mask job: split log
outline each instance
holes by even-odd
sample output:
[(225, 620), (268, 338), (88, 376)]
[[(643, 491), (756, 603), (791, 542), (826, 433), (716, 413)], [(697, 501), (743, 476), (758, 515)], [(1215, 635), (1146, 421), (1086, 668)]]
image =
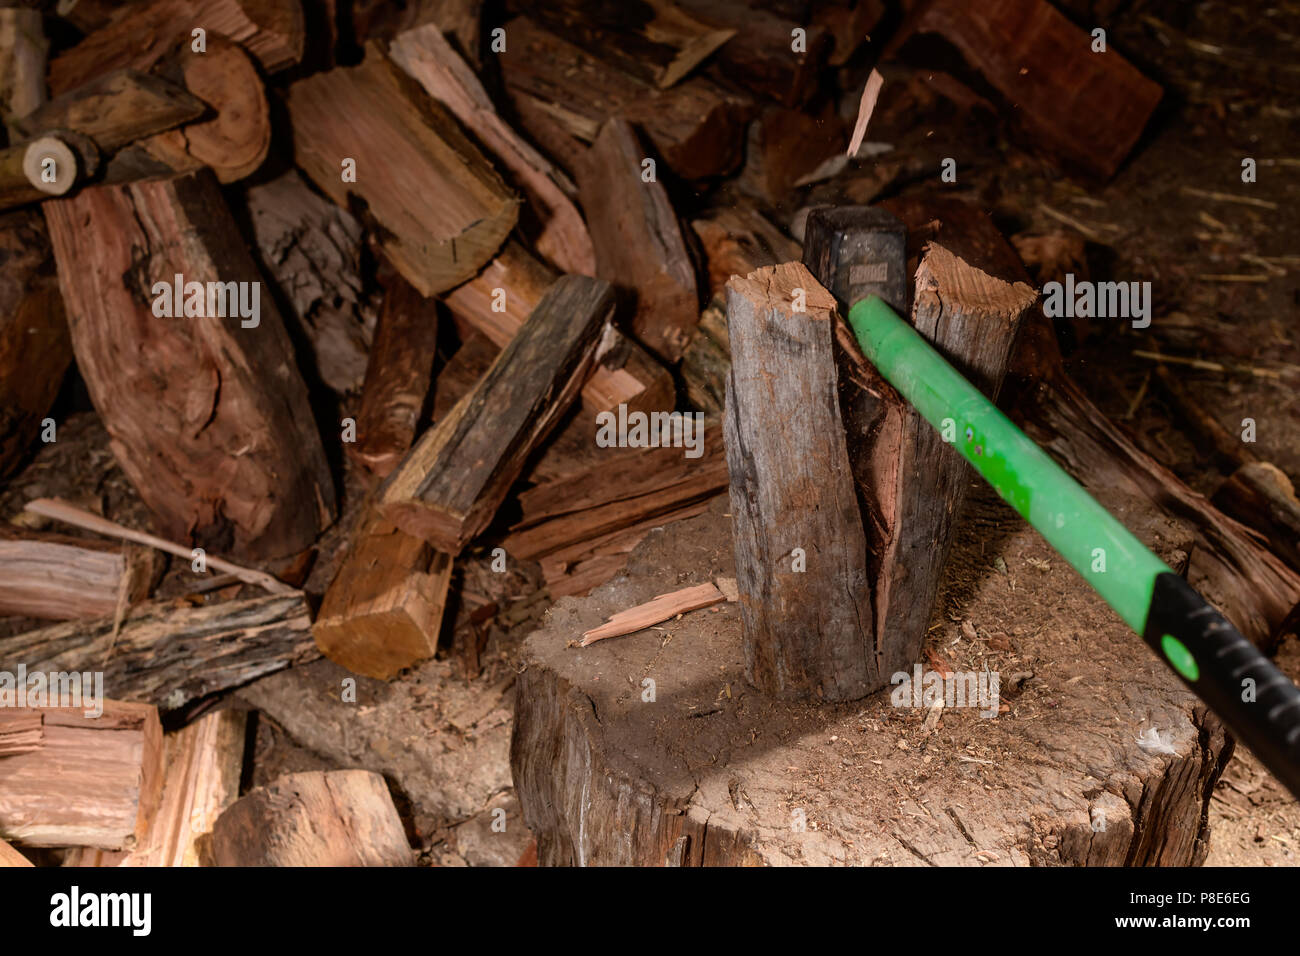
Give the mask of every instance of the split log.
[(366, 371), (359, 410), (356, 417), (357, 441), (345, 445), (346, 452), (377, 478), (387, 477), (413, 444), (431, 384), (438, 329), (436, 302), (423, 297), (399, 275), (391, 273), (384, 277), (385, 292)]
[(758, 270), (747, 277), (732, 277), (727, 286), (727, 322), (733, 360), (726, 390), (725, 433), (747, 677), (762, 690), (773, 697), (839, 700), (857, 699), (884, 685), (871, 632), (872, 608), (867, 565), (867, 538), (853, 483), (853, 473), (837, 399), (838, 385), (833, 348), (835, 300), (801, 264), (791, 263)]
[(160, 554), (149, 549), (63, 535), (13, 529), (0, 526), (0, 614), (61, 620), (112, 615), (146, 599), (164, 568)]
[(33, 752), (40, 749), (44, 742), (44, 725), (40, 710), (28, 708), (18, 709), (7, 705), (5, 710), (0, 711), (0, 757)]
[[(626, 573), (583, 599), (562, 598), (521, 650), (511, 754), (513, 777), (524, 819), (536, 837), (540, 865), (912, 865), (1190, 865), (1205, 859), (1208, 807), (1214, 784), (1233, 749), (1220, 724), (1104, 603), (990, 490), (978, 489), (955, 541), (946, 608), (932, 637), (957, 674), (1004, 670), (998, 698), (942, 710), (938, 724), (926, 729), (912, 693), (895, 706), (897, 687), (863, 701), (819, 706), (773, 700), (748, 687), (744, 673), (740, 611), (728, 602), (652, 630), (583, 648), (571, 645), (611, 614), (670, 590), (731, 574), (730, 522), (720, 509), (650, 537), (632, 557)], [(1006, 660), (1033, 661), (1034, 676), (1013, 689)], [(1136, 741), (1154, 726), (1171, 754), (1150, 754)], [(979, 638), (968, 642), (948, 614), (976, 624)], [(1016, 588), (988, 565), (1002, 557)], [(1107, 506), (1118, 510), (1119, 498), (1103, 494)]]
[(620, 69), (642, 81), (662, 89), (671, 87), (690, 73), (737, 32), (734, 28), (716, 28), (695, 18), (671, 0), (629, 0), (615, 5), (599, 0), (563, 0), (559, 3), (540, 5), (517, 3), (509, 5), (516, 12), (528, 12), (555, 33), (565, 37), (595, 56), (605, 58)]
[(175, 172), (187, 172), (210, 166), (221, 183), (235, 182), (251, 175), (261, 166), (269, 151), (272, 135), (269, 103), (255, 62), (244, 48), (217, 33), (207, 39), (207, 51), (199, 56), (190, 52), (188, 40), (154, 68), (158, 73), (182, 84), (192, 95), (208, 107), (213, 116), (177, 129), (157, 134), (140, 143), (139, 149)]
[(349, 550), (326, 593), (312, 631), (317, 645), (324, 655), (354, 673), (387, 680), (411, 665), (435, 655), (453, 564), (449, 557), (366, 510), (350, 540)]
[[(78, 367), (108, 431), (116, 459), (159, 522), (164, 536), (254, 559), (288, 556), (306, 549), (333, 519), (336, 495), (285, 328), (271, 296), (261, 296), (260, 276), (211, 173), (201, 172), (163, 180), (94, 188), (46, 205)], [(206, 302), (186, 294), (186, 317), (158, 317), (159, 285), (175, 300), (182, 298), (171, 284), (209, 283)], [(191, 306), (226, 317), (194, 317)]]
[[(956, 451), (898, 395), (863, 358), (845, 321), (836, 323), (841, 409), (868, 551), (864, 621), (872, 622), (866, 638), (877, 668), (871, 679), (883, 681), (919, 659), (956, 520), (970, 484), (968, 466)], [(989, 398), (997, 397), (1021, 323), (1037, 298), (1015, 254), (985, 215), (964, 203), (906, 200), (890, 205), (909, 223), (930, 223), (928, 232), (913, 226), (912, 240), (929, 239), (916, 270), (911, 319), (916, 330)], [(823, 285), (830, 289), (845, 314), (851, 304), (874, 290), (905, 316), (906, 277), (898, 272), (904, 257), (898, 220), (882, 223), (879, 211), (863, 207), (815, 210), (808, 218), (804, 258)], [(880, 229), (899, 230), (884, 240)]]
[(145, 73), (182, 41), (192, 43), (192, 29), (203, 28), (209, 43), (214, 35), (221, 35), (243, 46), (269, 74), (293, 65), (301, 61), (306, 37), (300, 0), (151, 0), (133, 3), (119, 10), (110, 22), (52, 60), (48, 71), (51, 94), (60, 95), (125, 66)]
[(54, 402), (73, 357), (48, 232), (39, 212), (26, 209), (0, 215), (0, 480), (18, 468), (41, 429), (41, 423)]
[(481, 9), (484, 0), (411, 0), (400, 7), (386, 0), (362, 0), (353, 4), (352, 19), (359, 43), (374, 39), (391, 40), (405, 32), (436, 23), (445, 35), (454, 39), (460, 55), (466, 59), (478, 72), (481, 68)]
[(566, 275), (553, 285), (477, 387), (419, 441), (381, 488), (378, 500), (386, 516), (406, 532), (421, 538), (453, 557), (470, 541), (485, 529), (531, 453), (559, 420), (593, 367), (597, 345), (613, 309), (613, 294), (607, 282)]
[(1268, 651), (1274, 647), (1286, 622), (1300, 600), (1300, 575), (1259, 542), (1252, 531), (1219, 510), (1146, 454), (1089, 400), (1065, 371), (1056, 339), (1048, 319), (1040, 318), (1028, 325), (1013, 368), (1017, 394), (1011, 405), (1012, 417), (1075, 478), (1095, 495), (1102, 489), (1121, 489), (1193, 528), (1197, 536), (1187, 577), (1192, 586), (1223, 613), (1245, 637)]
[(1211, 499), (1212, 503), (1226, 514), (1266, 535), (1272, 550), (1296, 571), (1300, 573), (1300, 503), (1297, 499), (1294, 487), (1287, 475), (1271, 463), (1258, 461), (1243, 464), (1215, 491)]
[(64, 856), (63, 866), (198, 867), (213, 827), (220, 814), (237, 799), (246, 745), (247, 712), (231, 708), (205, 714), (194, 722), (164, 737), (163, 782), (159, 805), (143, 839), (134, 850), (117, 852), (75, 847)]
[(440, 422), (450, 415), (456, 404), (473, 390), (491, 367), (501, 350), (484, 335), (471, 331), (462, 342), (445, 366), (439, 371), (434, 385), (433, 422)]
[(1034, 143), (1070, 166), (1101, 177), (1111, 177), (1135, 144), (1162, 95), (1160, 86), (1148, 79), (1111, 47), (1099, 54), (1092, 51), (1093, 38), (1073, 24), (1045, 0), (991, 0), (974, 9), (963, 0), (934, 0), (916, 5), (885, 53), (909, 55), (908, 49), (901, 49), (914, 35), (937, 34), (954, 47), (970, 67), (1005, 98), (1019, 127)]
[(528, 230), (540, 255), (563, 272), (595, 276), (595, 254), (587, 228), (573, 200), (577, 190), (569, 180), (501, 119), (476, 74), (443, 37), (439, 25), (432, 24), (398, 35), (389, 50), (392, 60), (420, 83), (427, 92), (452, 112), (464, 127), (473, 131), (475, 136), (509, 172), (528, 200), (522, 213), (530, 226), (536, 220), (536, 228)]
[[(500, 349), (508, 345), (547, 290), (557, 278), (557, 274), (533, 257), (517, 242), (510, 240), (478, 276), (448, 293), (444, 300), (454, 315), (465, 321)], [(671, 407), (675, 397), (675, 387), (670, 372), (632, 340), (612, 329), (610, 339), (600, 357), (600, 363), (583, 386), (581, 397), (584, 408), (594, 414), (625, 404), (631, 409), (650, 411)]]
[(363, 227), (350, 213), (313, 192), (295, 170), (248, 189), (245, 195), (261, 265), (275, 281), (291, 308), (289, 317), (297, 324), (294, 339), (305, 342), (320, 382), (341, 395), (361, 389), (376, 322), (375, 310), (365, 291), (361, 267)]
[(743, 143), (742, 132), (748, 109), (745, 103), (705, 78), (697, 77), (660, 91), (551, 32), (526, 17), (517, 17), (506, 24), (507, 48), (499, 57), (506, 89), (523, 128), (555, 159), (563, 163), (579, 153), (581, 146), (594, 141), (605, 122), (618, 116), (641, 126), (664, 162), (678, 175), (691, 181), (726, 174), (740, 162)]
[(197, 607), (161, 602), (144, 603), (128, 614), (118, 629), (112, 617), (54, 625), (8, 638), (4, 649), (11, 659), (28, 661), (28, 672), (74, 669), (92, 665), (103, 671), (105, 692), (120, 700), (146, 702), (171, 711), (207, 695), (228, 690), (265, 675), (318, 657), (310, 635), (311, 618), (303, 595), (290, 596), (270, 596)]
[(0, 840), (0, 868), (11, 867), (31, 867), (33, 865), (26, 857), (3, 840)]
[(502, 544), (512, 559), (539, 560), (552, 593), (582, 593), (618, 573), (632, 549), (650, 530), (701, 513), (709, 500), (727, 491), (727, 464), (721, 441), (705, 441), (702, 433), (703, 456), (688, 459), (680, 447), (639, 448), (603, 453), (589, 468), (554, 478), (519, 494), (522, 515)]
[[(301, 80), (290, 88), (288, 101), (296, 161), (322, 191), (344, 208), (352, 195), (366, 202), (368, 214), (382, 227), (380, 243), (389, 261), (425, 296), (432, 296), (467, 281), (493, 257), (517, 221), (519, 204), (486, 159), (461, 131), (454, 118), (372, 44), (361, 66), (336, 69)], [(348, 160), (354, 161), (354, 176), (348, 176)]]
[(700, 305), (694, 265), (685, 245), (681, 226), (663, 185), (655, 179), (645, 182), (642, 162), (647, 156), (630, 124), (616, 118), (606, 124), (580, 162), (578, 174), (582, 200), (597, 248), (598, 274), (635, 297), (635, 310), (630, 319), (630, 328), (640, 342), (670, 364), (679, 360), (698, 321)]
[(143, 839), (157, 808), (161, 789), (162, 733), (156, 709), (150, 705), (103, 699), (101, 715), (88, 717), (81, 706), (38, 709), (44, 735), (40, 748), (28, 753), (0, 758), (0, 837), (33, 846), (87, 846), (108, 849), (130, 849)]
[(212, 860), (215, 866), (410, 866), (414, 861), (399, 817), (383, 777), (364, 769), (288, 774), (238, 800), (218, 817), (211, 839)]
[[(796, 22), (736, 0), (685, 0), (684, 5), (703, 20), (736, 30), (736, 35), (717, 52), (711, 73), (741, 85), (757, 94), (792, 108), (806, 104), (816, 92), (820, 77), (834, 45), (834, 39), (828, 31), (816, 23)], [(793, 31), (800, 27), (805, 33), (803, 50), (795, 50)]]
[(46, 99), (45, 79), (48, 44), (44, 33), (41, 13), (37, 10), (17, 8), (2, 8), (0, 12), (0, 122), (12, 129), (12, 124), (36, 110)]

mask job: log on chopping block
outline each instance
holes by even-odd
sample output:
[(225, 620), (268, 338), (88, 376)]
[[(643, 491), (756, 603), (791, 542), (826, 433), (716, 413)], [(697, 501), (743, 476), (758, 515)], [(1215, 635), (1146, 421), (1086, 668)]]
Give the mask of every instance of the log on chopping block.
[(0, 526), (0, 614), (61, 620), (110, 615), (144, 601), (163, 571), (163, 560), (157, 551), (136, 546)]
[(312, 631), (317, 645), (324, 655), (352, 672), (379, 679), (389, 679), (403, 669), (435, 654), (450, 581), (452, 560), (422, 540), (406, 534), (367, 507), (350, 539), (349, 550), (325, 594)]
[(1245, 637), (1266, 650), (1272, 650), (1300, 598), (1300, 575), (1260, 542), (1253, 531), (1222, 512), (1145, 453), (1093, 404), (1066, 372), (1053, 329), (1045, 316), (1028, 323), (1012, 371), (1016, 393), (1009, 405), (1013, 419), (1090, 492), (1114, 488), (1150, 502), (1154, 508), (1191, 527), (1196, 537), (1187, 577), (1189, 583), (1219, 609)]
[(304, 341), (314, 362), (316, 377), (335, 393), (344, 394), (360, 389), (364, 379), (376, 321), (376, 311), (367, 293), (362, 273), (362, 225), (346, 210), (328, 201), (310, 188), (296, 170), (250, 188), (244, 193), (261, 264), (275, 281), (291, 307), (289, 318), (296, 323), (295, 341)]
[(0, 478), (5, 478), (17, 468), (42, 429), (42, 422), (54, 401), (73, 357), (48, 232), (40, 212), (28, 208), (0, 215)]
[(470, 129), (522, 189), (528, 201), (520, 214), (539, 254), (562, 272), (594, 276), (596, 263), (591, 237), (575, 204), (576, 188), (566, 177), (501, 119), (477, 76), (442, 35), (439, 24), (429, 24), (399, 35), (388, 50), (392, 61), (417, 80), (430, 95), (451, 111), (465, 128)]
[(883, 684), (870, 625), (873, 620), (867, 561), (868, 540), (853, 484), (853, 472), (837, 399), (838, 383), (833, 349), (835, 301), (801, 263), (788, 263), (730, 279), (727, 288), (727, 314), (732, 360), (727, 386), (725, 432), (747, 676), (757, 687), (773, 697), (840, 700), (861, 698)]
[(213, 866), (411, 866), (414, 858), (383, 776), (362, 769), (288, 774), (247, 794), (222, 813), (213, 829), (210, 847)]
[[(966, 464), (956, 451), (886, 384), (862, 356), (845, 322), (835, 322), (841, 409), (868, 551), (866, 608), (870, 631), (866, 637), (879, 668), (874, 679), (883, 680), (919, 659), (951, 539), (970, 482)], [(901, 201), (893, 207), (908, 221), (934, 222), (916, 272), (911, 321), (918, 331), (987, 395), (997, 396), (1021, 322), (1037, 298), (1013, 252), (985, 215), (961, 202)], [(807, 219), (804, 259), (844, 310), (858, 299), (874, 291), (905, 315), (907, 290), (902, 225), (891, 216), (866, 206), (816, 210)]]
[(35, 111), (46, 99), (45, 79), (48, 45), (43, 28), (41, 12), (37, 10), (7, 7), (0, 10), (0, 122), (11, 128), (13, 123)]
[(163, 783), (158, 807), (140, 844), (130, 851), (109, 851), (83, 847), (71, 849), (64, 857), (63, 866), (194, 867), (201, 865), (202, 855), (218, 816), (238, 798), (246, 746), (247, 711), (225, 709), (204, 714), (192, 723), (163, 737)]
[[(443, 300), (453, 314), (469, 324), (499, 348), (507, 346), (558, 276), (516, 242), (509, 239), (498, 255), (473, 279), (448, 293)], [(675, 386), (670, 372), (639, 345), (615, 329), (598, 364), (581, 391), (582, 406), (593, 415), (624, 403), (632, 410), (661, 410), (672, 406), (675, 396)]]
[(5, 650), (10, 659), (28, 662), (28, 671), (74, 670), (91, 662), (104, 674), (105, 692), (118, 699), (151, 703), (165, 710), (175, 710), (196, 699), (236, 687), (257, 678), (319, 657), (310, 635), (311, 619), (305, 598), (299, 593), (241, 600), (197, 607), (154, 601), (137, 606), (118, 627), (112, 616), (49, 626), (6, 639)]
[(53, 59), (48, 70), (51, 93), (56, 96), (124, 67), (146, 71), (175, 48), (182, 39), (190, 45), (194, 28), (205, 29), (207, 43), (217, 34), (242, 45), (268, 74), (290, 67), (301, 61), (306, 37), (300, 0), (150, 0), (131, 4), (119, 10), (111, 21)]
[(288, 101), (296, 161), (323, 192), (344, 208), (353, 194), (366, 203), (369, 216), (382, 227), (380, 244), (389, 260), (424, 296), (432, 296), (469, 280), (494, 256), (517, 221), (519, 203), (489, 163), (467, 137), (451, 115), (371, 43), (362, 65), (323, 72), (295, 83), (289, 90)]
[(158, 520), (162, 535), (239, 557), (267, 559), (295, 554), (310, 546), (333, 518), (336, 494), (289, 340), (271, 295), (262, 295), (260, 275), (211, 173), (204, 171), (167, 179), (87, 189), (75, 197), (46, 204), (77, 363), (122, 468)]
[(579, 164), (578, 177), (583, 204), (596, 245), (599, 276), (615, 283), (621, 294), (634, 296), (635, 309), (630, 319), (630, 330), (641, 343), (670, 364), (679, 360), (698, 321), (700, 305), (694, 264), (685, 245), (683, 230), (662, 182), (645, 180), (643, 162), (648, 156), (631, 124), (615, 118), (606, 123)]
[(420, 537), (452, 557), (487, 526), (530, 455), (563, 414), (594, 366), (597, 347), (613, 309), (613, 294), (608, 282), (566, 275), (550, 287), (519, 332), (497, 358), (483, 379), (438, 425), (426, 432), (381, 488), (377, 499), (385, 516), (409, 534)]
[(104, 155), (110, 155), (139, 140), (195, 120), (204, 114), (206, 105), (183, 86), (157, 76), (123, 68), (50, 100), (15, 125), (23, 135), (33, 137), (48, 129), (67, 129), (90, 138)]
[(31, 846), (85, 846), (113, 850), (134, 848), (143, 838), (158, 806), (162, 782), (162, 733), (156, 708), (149, 705), (102, 698), (93, 706), (31, 708), (42, 721), (41, 747), (26, 753), (0, 757), (0, 837)]
[(432, 382), (433, 361), (437, 350), (437, 310), (435, 301), (424, 297), (397, 273), (381, 271), (384, 298), (370, 352), (357, 417), (357, 441), (344, 446), (347, 453), (376, 477), (384, 478), (393, 470), (414, 441)]
[(565, 37), (597, 57), (603, 57), (631, 76), (661, 89), (671, 87), (690, 73), (737, 33), (733, 27), (718, 28), (697, 19), (672, 0), (631, 0), (616, 5), (597, 0), (563, 0), (542, 5), (519, 2), (507, 4), (511, 12), (531, 14), (555, 33)]
[(137, 148), (175, 172), (189, 172), (208, 165), (223, 184), (247, 178), (261, 166), (269, 151), (272, 135), (270, 109), (257, 64), (242, 46), (218, 34), (209, 37), (205, 54), (191, 53), (188, 40), (154, 66), (155, 72), (181, 85), (208, 107), (211, 117), (146, 138)]
[(974, 8), (962, 0), (930, 0), (915, 6), (885, 52), (911, 58), (905, 44), (918, 35), (936, 34), (956, 48), (967, 64), (1002, 95), (1029, 140), (1070, 166), (1100, 177), (1111, 177), (1137, 141), (1163, 92), (1114, 49), (1094, 53), (1092, 37), (1044, 0), (991, 0)]
[[(834, 39), (828, 31), (816, 23), (796, 22), (738, 0), (685, 0), (684, 5), (701, 19), (736, 31), (736, 35), (718, 50), (710, 70), (711, 74), (739, 84), (757, 94), (792, 108), (806, 104), (816, 92), (820, 77), (834, 45)], [(801, 27), (805, 32), (802, 50), (795, 50), (793, 31)]]
[(583, 146), (594, 141), (605, 121), (619, 116), (642, 127), (660, 157), (681, 178), (693, 180), (722, 175), (734, 169), (741, 159), (744, 126), (749, 109), (745, 102), (704, 77), (692, 77), (667, 90), (658, 90), (525, 17), (517, 17), (506, 24), (507, 49), (499, 55), (505, 88), (524, 130), (559, 163), (568, 164)]

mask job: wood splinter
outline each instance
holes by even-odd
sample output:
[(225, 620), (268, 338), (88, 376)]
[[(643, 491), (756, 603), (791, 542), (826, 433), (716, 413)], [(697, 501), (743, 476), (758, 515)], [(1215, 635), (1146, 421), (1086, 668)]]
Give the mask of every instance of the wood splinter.
[(735, 579), (720, 578), (715, 582), (710, 582), (659, 595), (649, 602), (621, 611), (609, 617), (606, 623), (596, 628), (585, 631), (578, 645), (584, 647), (601, 640), (631, 634), (689, 612), (706, 608), (726, 601), (737, 602), (738, 596)]

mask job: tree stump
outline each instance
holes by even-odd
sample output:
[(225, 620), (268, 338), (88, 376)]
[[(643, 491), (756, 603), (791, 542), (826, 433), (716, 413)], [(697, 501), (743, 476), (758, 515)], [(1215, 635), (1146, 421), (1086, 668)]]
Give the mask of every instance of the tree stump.
[[(818, 705), (769, 699), (745, 683), (739, 609), (727, 603), (645, 631), (580, 648), (568, 645), (608, 616), (670, 590), (732, 574), (731, 523), (722, 507), (649, 537), (632, 557), (626, 574), (581, 599), (563, 598), (524, 646), (511, 759), (517, 792), (542, 865), (1189, 865), (1205, 859), (1207, 800), (1232, 748), (1220, 725), (1029, 527), (981, 485), (973, 485), (930, 635), (927, 671), (998, 671), (1004, 712), (986, 719), (974, 708), (921, 709), (891, 704), (901, 684), (859, 702)], [(1191, 534), (1137, 500), (1111, 495), (1103, 501), (1174, 567), (1185, 562)]]

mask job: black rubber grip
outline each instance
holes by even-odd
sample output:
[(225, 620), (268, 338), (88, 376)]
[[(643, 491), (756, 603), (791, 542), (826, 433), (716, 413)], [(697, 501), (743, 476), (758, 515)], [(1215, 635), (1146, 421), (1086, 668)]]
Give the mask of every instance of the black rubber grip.
[(1237, 737), (1296, 797), (1300, 799), (1300, 689), (1178, 575), (1171, 572), (1158, 575), (1143, 637), (1197, 695), (1211, 707)]

